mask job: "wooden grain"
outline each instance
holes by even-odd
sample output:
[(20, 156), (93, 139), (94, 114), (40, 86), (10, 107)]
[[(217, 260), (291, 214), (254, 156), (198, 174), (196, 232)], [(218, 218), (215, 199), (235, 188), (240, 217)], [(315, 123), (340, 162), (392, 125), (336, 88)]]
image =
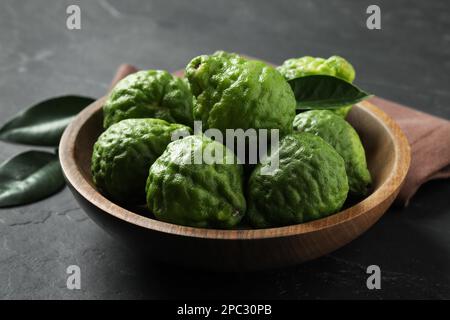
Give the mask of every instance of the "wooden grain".
[(59, 151), (64, 174), (75, 197), (91, 218), (106, 230), (153, 259), (197, 267), (222, 270), (251, 270), (285, 266), (299, 263), (322, 256), (350, 242), (371, 227), (383, 214), (392, 203), (398, 193), (409, 167), (410, 161), (410, 150), (406, 138), (396, 123), (377, 107), (367, 102), (358, 103), (350, 113), (348, 119), (358, 132), (365, 146), (369, 169), (373, 177), (374, 187), (372, 194), (360, 202), (338, 213), (322, 219), (302, 224), (276, 228), (253, 230), (221, 230), (196, 228), (176, 225), (155, 220), (114, 204), (99, 193), (93, 185), (90, 172), (90, 162), (93, 145), (102, 130), (102, 115), (101, 108), (104, 97), (92, 104), (79, 114), (66, 130), (61, 140)]

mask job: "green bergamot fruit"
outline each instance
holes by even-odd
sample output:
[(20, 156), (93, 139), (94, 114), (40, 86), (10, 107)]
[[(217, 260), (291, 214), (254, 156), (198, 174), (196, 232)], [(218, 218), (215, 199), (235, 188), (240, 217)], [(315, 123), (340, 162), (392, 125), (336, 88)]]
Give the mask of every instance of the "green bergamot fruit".
[[(334, 149), (320, 137), (307, 133), (294, 133), (284, 137), (281, 141), (278, 149), (274, 150), (268, 158), (256, 167), (250, 177), (248, 185), (248, 217), (253, 226), (260, 228), (280, 226), (301, 223), (321, 218), (337, 212), (345, 202), (349, 190), (344, 160)], [(277, 156), (279, 163), (278, 168), (274, 170), (272, 175), (267, 174), (269, 164), (273, 165)]]
[(194, 104), (194, 120), (201, 120), (204, 129), (215, 128), (220, 130), (224, 135), (226, 129), (276, 129), (280, 130), (280, 136), (292, 132), (292, 121), (295, 115), (296, 100), (288, 82), (272, 67), (260, 61), (246, 59), (236, 54), (220, 51), (210, 55), (203, 55), (195, 58), (186, 66), (186, 75), (196, 100)]
[[(160, 220), (181, 225), (209, 228), (231, 228), (237, 225), (245, 214), (246, 202), (243, 193), (242, 165), (237, 164), (237, 160), (233, 152), (221, 144), (205, 136), (193, 135), (169, 144), (166, 150), (154, 163), (150, 169), (146, 187), (147, 197), (147, 203), (150, 211)], [(212, 154), (215, 158), (205, 162), (207, 154)]]
[(93, 180), (98, 189), (108, 197), (120, 203), (133, 204), (145, 203), (145, 185), (150, 166), (164, 151), (167, 146), (177, 134), (190, 135), (190, 128), (180, 124), (172, 124), (160, 119), (128, 119), (112, 125), (101, 134), (94, 146), (91, 165)]
[[(352, 65), (344, 58), (337, 56), (332, 56), (327, 59), (320, 58), (318, 57), (304, 56), (305, 57), (288, 59), (280, 66), (276, 69), (288, 80), (309, 75), (325, 75), (334, 76), (346, 81), (352, 83), (355, 78), (355, 71)], [(351, 105), (332, 110), (333, 112), (345, 118), (353, 105)]]
[(354, 196), (363, 196), (367, 194), (371, 180), (371, 176), (367, 166), (365, 151), (357, 133), (351, 125), (347, 121), (331, 112), (326, 110), (311, 110), (297, 115), (294, 120), (294, 130), (311, 133), (321, 137), (333, 147), (344, 158), (348, 180), (350, 193)]
[(166, 71), (158, 70), (149, 70), (145, 71), (140, 71), (130, 75), (121, 80), (113, 89), (108, 96), (103, 106), (104, 120), (104, 127), (107, 128), (113, 124), (125, 119), (136, 118), (156, 118), (165, 120), (172, 123), (180, 123), (192, 127), (193, 121), (193, 97), (187, 82), (170, 74)]

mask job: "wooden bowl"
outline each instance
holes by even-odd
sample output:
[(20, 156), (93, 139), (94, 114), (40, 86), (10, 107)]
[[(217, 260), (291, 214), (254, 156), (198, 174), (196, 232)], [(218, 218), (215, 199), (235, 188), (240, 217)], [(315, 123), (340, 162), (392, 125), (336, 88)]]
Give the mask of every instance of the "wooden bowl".
[(306, 223), (276, 228), (253, 230), (225, 230), (205, 229), (182, 226), (163, 222), (137, 214), (110, 201), (97, 191), (93, 184), (90, 169), (90, 164), (93, 145), (102, 131), (102, 98), (92, 104), (79, 114), (64, 132), (59, 149), (61, 165), (68, 184), (75, 197), (81, 206), (93, 220), (113, 236), (121, 239), (134, 248), (140, 250), (152, 259), (189, 266), (220, 270), (233, 270), (237, 271), (262, 269), (292, 265), (316, 258), (338, 249), (363, 233), (377, 221), (389, 207), (397, 195), (408, 170), (410, 162), (410, 150), (406, 138), (395, 122), (377, 107), (368, 102), (362, 102), (355, 106), (349, 115), (348, 119), (358, 132), (365, 147), (369, 169), (373, 177), (374, 187), (372, 194), (360, 202), (338, 213), (322, 219)]

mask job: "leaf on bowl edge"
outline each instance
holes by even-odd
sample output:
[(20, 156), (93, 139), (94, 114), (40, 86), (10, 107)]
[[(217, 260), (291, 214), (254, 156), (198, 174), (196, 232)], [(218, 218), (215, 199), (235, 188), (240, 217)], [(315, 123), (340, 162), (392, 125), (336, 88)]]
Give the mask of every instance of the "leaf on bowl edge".
[(293, 90), (297, 103), (297, 110), (324, 109), (334, 109), (349, 105), (352, 105), (372, 96), (371, 94), (360, 89), (356, 86), (337, 77), (324, 75), (310, 75), (289, 80), (288, 82)]

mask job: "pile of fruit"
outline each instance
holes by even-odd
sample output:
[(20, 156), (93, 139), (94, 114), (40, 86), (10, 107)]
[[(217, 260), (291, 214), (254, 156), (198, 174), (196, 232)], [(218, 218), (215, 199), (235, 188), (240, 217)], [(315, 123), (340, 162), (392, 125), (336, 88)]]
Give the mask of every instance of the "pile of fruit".
[[(353, 103), (364, 98), (351, 83), (355, 77), (354, 68), (344, 59), (335, 55), (327, 59), (308, 57), (287, 60), (278, 68), (231, 53), (221, 51), (210, 55), (201, 55), (191, 60), (185, 70), (185, 78), (178, 78), (165, 71), (156, 70), (140, 71), (121, 80), (109, 94), (103, 106), (105, 132), (101, 134), (94, 146), (91, 169), (94, 183), (106, 197), (124, 206), (146, 204), (149, 215), (163, 221), (187, 226), (227, 229), (245, 227), (265, 228), (302, 223), (337, 213), (348, 199), (360, 199), (370, 192), (371, 176), (367, 168), (365, 151), (357, 133), (345, 119)], [(237, 159), (235, 150), (201, 132), (194, 132), (194, 121), (200, 121), (203, 130), (216, 129), (224, 134), (229, 129), (278, 129), (280, 141), (253, 165)], [(214, 161), (195, 161), (196, 155), (214, 149)], [(273, 160), (278, 166), (269, 174), (265, 173)]]

